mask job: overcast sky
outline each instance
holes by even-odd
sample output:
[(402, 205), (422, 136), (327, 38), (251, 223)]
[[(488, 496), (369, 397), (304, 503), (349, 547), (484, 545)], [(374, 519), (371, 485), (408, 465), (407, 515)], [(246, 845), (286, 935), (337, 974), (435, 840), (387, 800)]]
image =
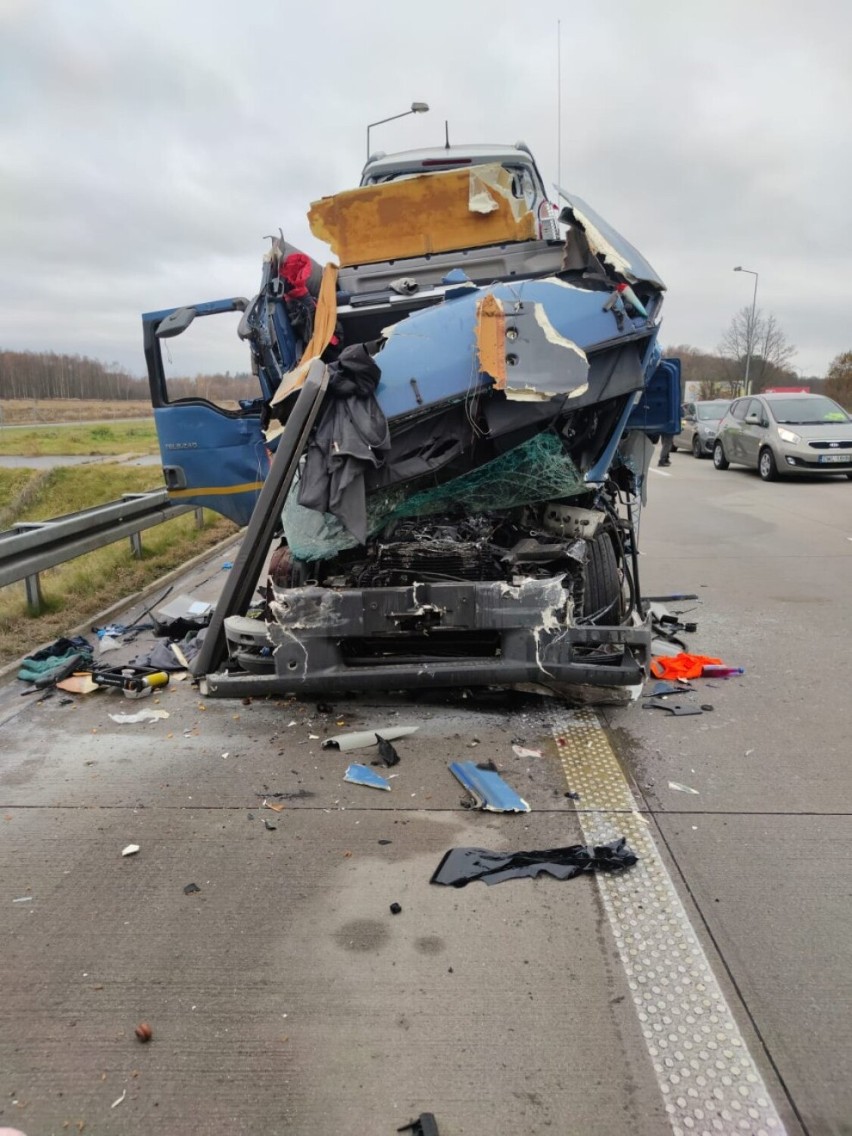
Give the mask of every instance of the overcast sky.
[[(429, 102), (432, 111), (373, 129), (372, 148), (386, 151), (442, 144), (446, 118), (452, 143), (528, 141), (549, 183), (557, 172), (557, 18), (562, 20), (562, 183), (589, 202), (647, 256), (669, 286), (662, 335), (665, 344), (686, 343), (713, 350), (735, 311), (752, 300), (753, 277), (731, 272), (739, 264), (759, 272), (758, 307), (773, 312), (798, 351), (794, 364), (801, 374), (823, 374), (833, 356), (852, 347), (847, 291), (852, 279), (852, 211), (850, 207), (852, 99), (852, 7), (847, 0), (641, 0), (549, 2), (506, 0), (354, 0), (296, 4), (287, 0), (0, 0), (0, 348), (80, 352), (143, 374), (140, 312), (257, 290), (265, 234), (278, 231), (322, 260), (328, 251), (310, 236), (305, 215), (311, 200), (357, 184), (365, 154), (365, 123), (403, 111), (415, 100)], [(228, 327), (228, 336), (188, 361), (239, 371), (248, 356)]]

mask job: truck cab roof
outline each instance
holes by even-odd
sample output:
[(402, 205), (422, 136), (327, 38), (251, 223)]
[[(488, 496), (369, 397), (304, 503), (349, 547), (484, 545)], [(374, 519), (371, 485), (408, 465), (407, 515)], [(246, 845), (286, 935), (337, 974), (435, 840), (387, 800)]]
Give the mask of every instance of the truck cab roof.
[(389, 154), (378, 152), (372, 154), (363, 168), (360, 182), (361, 186), (376, 184), (401, 177), (485, 164), (518, 165), (530, 166), (538, 172), (532, 153), (522, 141), (512, 146), (501, 144), (478, 144), (463, 146), (429, 148), (405, 151)]

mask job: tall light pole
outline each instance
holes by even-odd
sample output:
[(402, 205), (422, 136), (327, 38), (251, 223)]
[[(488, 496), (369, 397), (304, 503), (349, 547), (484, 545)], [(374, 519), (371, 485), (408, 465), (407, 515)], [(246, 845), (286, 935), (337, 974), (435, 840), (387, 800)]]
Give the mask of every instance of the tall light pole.
[(423, 102), (413, 102), (409, 110), (405, 112), (376, 121), (367, 125), (367, 159), (369, 162), (370, 152), (370, 131), (372, 127), (379, 125), (413, 114), (425, 113), (429, 111), (429, 105)]
[(732, 269), (736, 272), (743, 272), (753, 275), (755, 279), (754, 284), (753, 301), (750, 320), (748, 329), (746, 366), (745, 379), (745, 390), (744, 392), (747, 396), (750, 392), (749, 379), (750, 363), (753, 350), (753, 343), (755, 327), (756, 298), (757, 294), (758, 278), (759, 274), (755, 271), (749, 270), (741, 266), (737, 266)]

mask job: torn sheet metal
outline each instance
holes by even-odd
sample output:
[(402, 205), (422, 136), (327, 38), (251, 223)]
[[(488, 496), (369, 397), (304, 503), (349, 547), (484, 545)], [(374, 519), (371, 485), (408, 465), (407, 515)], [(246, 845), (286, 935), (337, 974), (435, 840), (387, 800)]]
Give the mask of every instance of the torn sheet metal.
[(497, 852), (476, 848), (455, 848), (446, 853), (430, 879), (430, 883), (447, 886), (463, 887), (472, 881), (480, 879), (490, 885), (514, 878), (536, 877), (540, 874), (548, 874), (560, 880), (567, 880), (577, 875), (599, 871), (619, 871), (634, 865), (638, 859), (622, 837), (605, 845), (592, 847), (579, 845), (567, 847), (523, 852)]
[(495, 769), (483, 763), (465, 762), (454, 762), (449, 765), (449, 770), (476, 802), (477, 807), (486, 811), (504, 813), (530, 812), (530, 806), (506, 783)]
[(508, 400), (547, 400), (560, 395), (577, 398), (588, 390), (589, 363), (585, 350), (554, 326), (543, 302), (522, 300), (516, 297), (501, 299), (490, 292), (477, 302), (475, 337), (480, 371), (493, 379), (495, 389), (504, 391)]
[(348, 767), (344, 776), (344, 781), (376, 789), (390, 791), (392, 786), (388, 780), (367, 766), (357, 763), (352, 763)]
[(643, 282), (665, 291), (665, 284), (644, 257), (606, 221), (579, 197), (556, 185), (557, 191), (566, 204), (559, 218), (564, 223), (578, 225), (584, 233), (590, 249), (593, 254), (608, 265), (610, 269), (631, 283)]
[(307, 215), (313, 236), (328, 243), (342, 266), (358, 265), (518, 241), (534, 240), (537, 236), (537, 220), (534, 211), (512, 193), (512, 174), (497, 163), (468, 169), (421, 175), (347, 191), (313, 202)]
[(391, 741), (410, 735), (418, 730), (419, 726), (403, 726), (395, 727), (390, 726), (374, 731), (362, 731), (332, 736), (323, 740), (322, 749), (335, 749), (345, 752), (361, 748), (366, 748), (379, 745), (379, 737), (387, 741)]

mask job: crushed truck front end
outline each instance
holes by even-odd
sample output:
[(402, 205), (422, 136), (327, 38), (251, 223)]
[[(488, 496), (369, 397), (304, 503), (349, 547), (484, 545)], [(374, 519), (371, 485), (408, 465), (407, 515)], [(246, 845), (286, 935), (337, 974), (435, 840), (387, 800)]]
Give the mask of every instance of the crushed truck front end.
[(635, 525), (654, 432), (674, 432), (679, 404), (679, 377), (671, 363), (661, 363), (657, 340), (664, 285), (645, 260), (582, 201), (563, 193), (564, 239), (541, 241), (535, 215), (509, 171), (495, 163), (369, 185), (313, 204), (309, 215), (314, 233), (328, 241), (341, 263), (324, 270), (279, 241), (266, 258), (262, 291), (247, 307), (241, 330), (265, 384), (279, 383), (268, 403), (267, 439), (278, 447), (237, 562), (195, 668), (212, 696), (467, 685), (535, 686), (584, 700), (590, 691), (618, 695), (642, 681), (651, 635), (641, 610)]

